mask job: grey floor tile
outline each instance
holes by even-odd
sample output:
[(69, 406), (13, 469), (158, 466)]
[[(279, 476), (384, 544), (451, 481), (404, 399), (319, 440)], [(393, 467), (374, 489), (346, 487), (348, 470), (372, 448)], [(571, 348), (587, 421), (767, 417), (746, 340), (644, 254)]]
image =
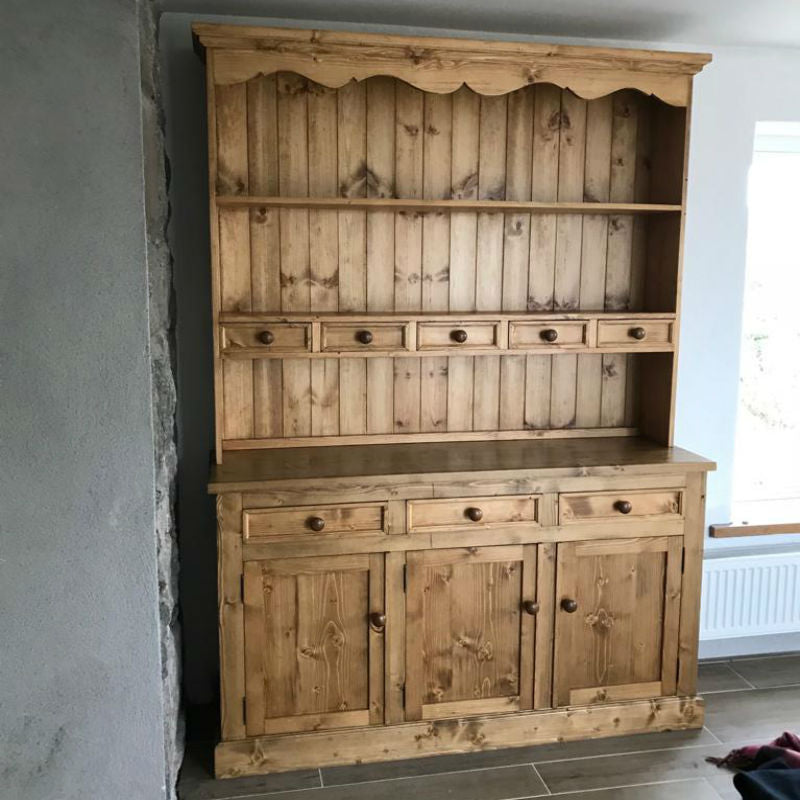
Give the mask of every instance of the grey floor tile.
[(643, 750), (711, 744), (717, 742), (707, 730), (692, 730), (645, 734), (631, 736), (607, 738), (460, 754), (454, 754), (389, 762), (327, 768), (322, 769), (323, 781), (326, 786), (410, 776), (430, 775), (444, 772), (528, 763), (563, 758), (572, 758)]
[(177, 788), (180, 800), (228, 800), (232, 798), (314, 787), (321, 785), (318, 769), (314, 769), (260, 776), (252, 776), (234, 779), (216, 780), (213, 776), (213, 743), (194, 742), (188, 746), (182, 767)]
[(698, 675), (698, 692), (701, 694), (713, 692), (743, 689), (749, 689), (753, 687), (739, 675), (725, 662), (710, 662), (708, 663), (700, 663)]
[(291, 792), (281, 795), (281, 800), (446, 800), (450, 798), (461, 800), (507, 800), (519, 798), (537, 797), (548, 794), (546, 788), (531, 765), (525, 765), (388, 780), (327, 787), (322, 789)]
[(556, 797), (570, 798), (570, 800), (677, 800), (719, 800), (719, 795), (706, 780), (699, 779), (657, 784), (653, 784), (584, 792), (573, 793), (566, 795), (552, 795)]
[(784, 686), (792, 684), (800, 684), (800, 655), (739, 659), (732, 662), (732, 668), (740, 675), (754, 686), (758, 688), (764, 688)]
[(732, 692), (706, 695), (706, 727), (722, 741), (729, 743), (746, 741), (756, 743), (769, 741), (785, 730), (800, 731), (800, 686), (796, 687), (752, 690), (745, 692)]
[(727, 744), (705, 747), (655, 751), (626, 755), (586, 758), (537, 764), (537, 769), (552, 793), (582, 791), (667, 781), (708, 779), (713, 781), (719, 778), (719, 769), (706, 761), (706, 756), (722, 756), (728, 751)]

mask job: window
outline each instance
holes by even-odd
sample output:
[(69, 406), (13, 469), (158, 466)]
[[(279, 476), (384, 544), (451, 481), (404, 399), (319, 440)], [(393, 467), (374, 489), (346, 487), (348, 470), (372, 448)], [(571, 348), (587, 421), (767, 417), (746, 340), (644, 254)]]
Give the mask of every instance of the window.
[(790, 514), (794, 520), (800, 507), (800, 123), (757, 123), (754, 151), (748, 186), (748, 222), (746, 276), (734, 471), (734, 518), (772, 519)]

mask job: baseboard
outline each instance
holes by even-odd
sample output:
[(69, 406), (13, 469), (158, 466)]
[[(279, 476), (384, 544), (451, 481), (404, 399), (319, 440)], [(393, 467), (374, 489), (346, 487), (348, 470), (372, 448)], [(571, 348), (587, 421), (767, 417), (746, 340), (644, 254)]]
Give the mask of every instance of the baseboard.
[(316, 767), (387, 761), (452, 753), (463, 753), (591, 738), (702, 727), (704, 720), (704, 704), (700, 697), (667, 697), (589, 706), (405, 723), (388, 726), (375, 726), (329, 731), (273, 735), (219, 743), (215, 751), (215, 772), (217, 778), (230, 778)]
[(796, 633), (791, 633), (767, 635), (754, 635), (704, 641), (700, 640), (699, 649), (699, 658), (706, 660), (742, 656), (765, 655), (780, 653), (800, 651), (800, 632)]

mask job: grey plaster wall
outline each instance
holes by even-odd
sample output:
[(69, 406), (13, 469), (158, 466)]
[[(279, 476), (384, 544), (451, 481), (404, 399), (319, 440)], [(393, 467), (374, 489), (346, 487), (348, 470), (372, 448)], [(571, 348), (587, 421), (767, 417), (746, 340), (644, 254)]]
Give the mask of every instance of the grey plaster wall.
[(5, 0), (0, 35), (0, 148), (3, 192), (0, 201), (0, 392), (0, 445), (3, 457), (0, 504), (0, 795), (8, 800), (129, 798), (147, 800), (166, 796), (157, 552), (155, 526), (154, 422), (152, 413), (147, 258), (145, 232), (138, 8), (134, 0)]

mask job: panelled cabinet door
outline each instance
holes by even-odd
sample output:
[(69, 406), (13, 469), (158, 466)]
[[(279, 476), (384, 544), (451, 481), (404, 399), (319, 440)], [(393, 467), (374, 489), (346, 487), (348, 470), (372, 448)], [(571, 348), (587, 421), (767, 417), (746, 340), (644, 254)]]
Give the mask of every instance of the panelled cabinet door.
[(678, 646), (678, 630), (681, 584), (681, 536), (559, 543), (557, 553), (554, 664), (554, 706), (580, 705), (675, 694)]
[(383, 664), (384, 660), (383, 553), (277, 559), (244, 562), (244, 595), (246, 730), (248, 736), (383, 723)]
[(516, 545), (445, 549), (407, 553), (406, 640), (406, 720), (429, 719), (485, 713), (509, 712), (532, 707), (533, 667), (536, 609), (536, 545)]

